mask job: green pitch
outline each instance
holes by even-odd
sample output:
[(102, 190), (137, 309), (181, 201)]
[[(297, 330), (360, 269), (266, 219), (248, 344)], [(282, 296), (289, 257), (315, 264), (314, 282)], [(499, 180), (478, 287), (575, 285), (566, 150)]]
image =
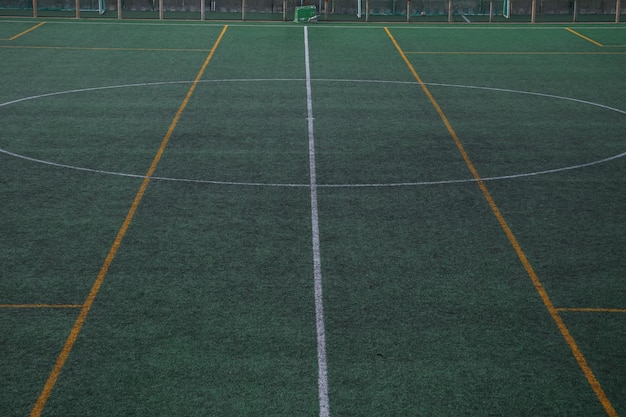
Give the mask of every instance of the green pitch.
[(421, 25), (245, 24), (13, 19), (0, 20), (0, 362), (0, 408), (3, 416), (611, 416), (626, 415), (626, 193), (626, 78), (626, 27), (622, 25)]

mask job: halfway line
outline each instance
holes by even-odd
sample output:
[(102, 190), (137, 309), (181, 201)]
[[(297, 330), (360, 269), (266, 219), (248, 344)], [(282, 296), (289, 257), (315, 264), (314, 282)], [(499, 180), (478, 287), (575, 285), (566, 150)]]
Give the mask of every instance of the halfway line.
[(159, 148), (137, 193), (122, 225), (108, 253), (97, 277), (82, 307), (79, 315), (73, 327), (39, 396), (29, 416), (33, 417), (40, 416), (74, 345), (108, 271), (115, 257), (145, 192), (152, 176), (173, 133), (179, 120), (216, 49), (229, 26), (224, 26), (214, 45), (194, 80), (178, 110)]
[(312, 242), (314, 273), (314, 284), (316, 319), (318, 372), (319, 417), (326, 417), (330, 416), (329, 404), (327, 366), (325, 333), (322, 286), (322, 280), (320, 246), (317, 191), (317, 189), (314, 132), (310, 67), (308, 33), (308, 27), (304, 26), (304, 33), (305, 63), (306, 81), (309, 158), (312, 237)]

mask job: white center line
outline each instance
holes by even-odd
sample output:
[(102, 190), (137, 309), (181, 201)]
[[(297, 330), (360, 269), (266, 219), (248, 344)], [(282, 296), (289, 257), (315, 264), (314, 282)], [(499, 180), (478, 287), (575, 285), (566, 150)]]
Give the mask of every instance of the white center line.
[(310, 193), (311, 208), (312, 242), (314, 274), (314, 284), (316, 319), (318, 370), (319, 417), (330, 417), (329, 403), (327, 366), (324, 317), (322, 284), (322, 280), (320, 246), (317, 189), (314, 132), (310, 68), (308, 33), (308, 29), (305, 25), (304, 30), (305, 64), (306, 78), (307, 106), (308, 133), (309, 149)]

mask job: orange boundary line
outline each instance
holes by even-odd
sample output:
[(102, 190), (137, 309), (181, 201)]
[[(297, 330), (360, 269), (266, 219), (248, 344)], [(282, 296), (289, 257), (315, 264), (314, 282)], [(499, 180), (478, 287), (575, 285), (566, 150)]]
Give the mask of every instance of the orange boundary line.
[(626, 309), (614, 308), (557, 308), (556, 310), (560, 312), (594, 312), (615, 313), (626, 313)]
[(40, 23), (20, 33), (19, 33), (8, 39), (10, 41), (12, 41), (34, 30), (40, 27), (46, 23), (47, 22), (40, 22)]
[(187, 93), (163, 139), (161, 144), (136, 195), (127, 215), (114, 241), (95, 281), (81, 309), (80, 313), (46, 382), (29, 416), (36, 417), (40, 416), (79, 334), (107, 273), (114, 259), (145, 192), (153, 174), (176, 127), (178, 122), (215, 51), (222, 39), (228, 27), (227, 24), (222, 30), (209, 54), (203, 64)]
[[(416, 51), (412, 52), (404, 52), (408, 55), (619, 55), (626, 54), (626, 52), (620, 51), (611, 52), (609, 51), (588, 51), (584, 52), (574, 51), (532, 52), (508, 51), (499, 52), (479, 51)], [(603, 45), (603, 47), (621, 47), (626, 45)]]
[(0, 308), (15, 308), (19, 309), (38, 308), (82, 308), (84, 305), (76, 304), (0, 304)]
[(604, 46), (600, 43), (590, 38), (585, 36), (574, 30), (570, 28), (565, 28), (565, 30), (597, 46), (602, 47)]
[(552, 302), (533, 268), (513, 233), (504, 218), (483, 181), (469, 157), (456, 133), (439, 105), (412, 65), (387, 27), (384, 29), (418, 83), (436, 110), (454, 141), (461, 155), (472, 174), (489, 205), (526, 271), (541, 299), (571, 350), (587, 380), (607, 414), (611, 417), (619, 416), (612, 405), (576, 343)]
[[(174, 48), (125, 48), (103, 47), (75, 47), (67, 46), (25, 45), (2, 45), (0, 48), (7, 49), (44, 49), (59, 50), (82, 51), (120, 51), (143, 52), (210, 52), (210, 49), (196, 49)], [(0, 39), (1, 40), (11, 40), (9, 39)]]

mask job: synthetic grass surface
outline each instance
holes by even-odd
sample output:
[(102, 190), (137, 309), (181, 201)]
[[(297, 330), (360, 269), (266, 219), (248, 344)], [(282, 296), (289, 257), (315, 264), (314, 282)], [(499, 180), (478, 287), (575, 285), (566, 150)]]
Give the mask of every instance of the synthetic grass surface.
[[(320, 415), (319, 318), (316, 312), (313, 242), (319, 226), (329, 415), (554, 415), (583, 416), (624, 414), (626, 317), (624, 164), (626, 32), (622, 26), (511, 26), (426, 26), (404, 27), (360, 26), (240, 25), (127, 22), (48, 22), (10, 41), (37, 22), (0, 21), (2, 85), (0, 92), (0, 230), (1, 409), (8, 415), (166, 415)], [(46, 383), (75, 322), (115, 246), (114, 256), (56, 381)], [(605, 395), (597, 394), (551, 313), (563, 321)], [(515, 249), (468, 167), (473, 165), (520, 247)], [(519, 256), (524, 253), (556, 310), (548, 309)], [(143, 195), (137, 192), (166, 137), (170, 137)], [(43, 407), (35, 405), (45, 386), (52, 389)], [(310, 157), (315, 157), (316, 182), (311, 190)], [(451, 132), (462, 142), (465, 159)], [(426, 83), (423, 91), (412, 70)]]

